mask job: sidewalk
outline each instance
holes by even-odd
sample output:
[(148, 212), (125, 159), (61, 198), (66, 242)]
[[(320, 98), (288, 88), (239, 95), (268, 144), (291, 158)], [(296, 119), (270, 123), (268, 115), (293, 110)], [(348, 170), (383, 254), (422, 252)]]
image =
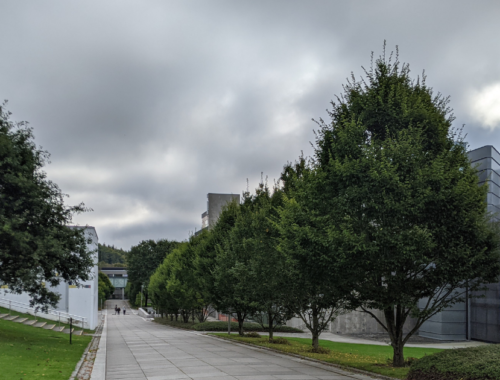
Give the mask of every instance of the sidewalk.
[[(150, 322), (134, 314), (128, 314), (131, 310), (127, 308), (127, 315), (115, 315), (108, 312), (107, 319), (106, 380), (172, 380), (181, 379), (206, 380), (210, 378), (228, 380), (272, 380), (276, 379), (287, 380), (368, 380), (376, 377), (351, 372), (319, 363), (217, 339), (200, 333), (177, 329)], [(115, 305), (114, 300), (109, 306), (112, 310)]]

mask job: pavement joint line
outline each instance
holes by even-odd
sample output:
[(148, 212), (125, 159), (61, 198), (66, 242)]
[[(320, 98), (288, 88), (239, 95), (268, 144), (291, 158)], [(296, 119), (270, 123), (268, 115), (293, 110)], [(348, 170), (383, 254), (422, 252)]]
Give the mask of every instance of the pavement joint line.
[[(256, 350), (263, 350), (268, 351), (274, 354), (279, 354), (287, 356), (290, 356), (304, 360), (324, 365), (333, 367), (348, 372), (353, 372), (356, 374), (360, 374), (370, 376), (376, 379), (390, 380), (394, 380), (394, 378), (375, 373), (354, 368), (345, 366), (341, 366), (333, 363), (330, 363), (315, 359), (302, 356), (297, 354), (278, 351), (271, 348), (259, 346), (255, 345), (251, 343), (235, 341), (230, 339), (219, 336), (209, 335), (205, 333), (204, 333), (198, 335), (202, 335), (211, 338), (222, 340), (237, 345), (244, 346), (252, 348)], [(344, 375), (350, 377), (350, 375)]]

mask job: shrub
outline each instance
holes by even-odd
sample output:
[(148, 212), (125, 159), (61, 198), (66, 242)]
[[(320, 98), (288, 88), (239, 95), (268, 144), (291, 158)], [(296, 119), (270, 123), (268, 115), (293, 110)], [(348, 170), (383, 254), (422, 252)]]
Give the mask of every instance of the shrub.
[(310, 352), (318, 354), (328, 354), (332, 351), (330, 349), (323, 347), (319, 346), (321, 347), (316, 348), (312, 347), (309, 347), (308, 352)]
[(276, 337), (278, 338), (269, 339), (269, 343), (276, 344), (290, 345), (290, 342), (286, 339), (282, 337)]
[(454, 380), (458, 379), (467, 380), (500, 380), (500, 345), (489, 345), (487, 346), (446, 350), (432, 355), (426, 356), (412, 363), (407, 380)]
[[(211, 322), (207, 322), (199, 323), (193, 326), (194, 329), (198, 331), (227, 331), (228, 323), (220, 321), (213, 321)], [(258, 323), (253, 323), (245, 322), (243, 325), (244, 330), (248, 332), (253, 331), (263, 331), (262, 327)], [(286, 326), (279, 326), (274, 329), (275, 332), (298, 332), (302, 333), (303, 331), (292, 327)], [(231, 322), (231, 331), (238, 332), (238, 322)]]
[(250, 332), (245, 334), (245, 337), (252, 338), (261, 338), (261, 335), (256, 332)]

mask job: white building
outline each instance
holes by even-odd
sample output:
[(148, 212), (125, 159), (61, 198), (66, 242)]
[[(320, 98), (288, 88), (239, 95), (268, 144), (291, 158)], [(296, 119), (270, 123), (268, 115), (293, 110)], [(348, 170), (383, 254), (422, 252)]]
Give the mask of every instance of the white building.
[[(96, 329), (98, 321), (98, 237), (94, 227), (87, 226), (85, 227), (71, 227), (84, 229), (86, 238), (90, 238), (92, 243), (88, 245), (88, 249), (94, 252), (93, 257), (94, 265), (91, 270), (90, 279), (81, 283), (80, 287), (71, 284), (63, 281), (56, 287), (51, 287), (47, 285), (49, 289), (60, 294), (61, 297), (56, 309), (51, 309), (46, 313), (37, 312), (36, 316), (56, 321), (60, 319), (62, 322), (66, 323), (70, 317), (80, 326), (79, 321), (83, 321), (84, 328), (91, 329)], [(28, 293), (14, 294), (9, 292), (7, 286), (2, 286), (2, 291), (0, 291), (0, 306), (10, 308), (15, 311), (25, 313), (34, 314), (34, 309), (29, 307), (30, 298)]]

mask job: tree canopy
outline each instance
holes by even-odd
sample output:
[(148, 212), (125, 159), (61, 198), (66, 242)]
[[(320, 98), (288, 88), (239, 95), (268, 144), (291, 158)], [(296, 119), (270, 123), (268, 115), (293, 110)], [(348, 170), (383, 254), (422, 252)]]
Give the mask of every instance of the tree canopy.
[(32, 129), (25, 123), (15, 123), (10, 120), (10, 113), (5, 111), (5, 103), (0, 108), (0, 282), (8, 286), (10, 291), (17, 293), (24, 291), (31, 295), (31, 303), (40, 305), (44, 308), (56, 306), (59, 296), (44, 285), (56, 286), (61, 280), (70, 281), (76, 284), (89, 279), (91, 269), (93, 265), (92, 252), (88, 248), (83, 229), (68, 227), (75, 213), (88, 211), (83, 204), (69, 207), (64, 205), (64, 195), (56, 184), (49, 180), (42, 168), (48, 162), (49, 154), (36, 146)]
[[(464, 301), (465, 288), (478, 289), (495, 280), (500, 272), (499, 239), (496, 226), (489, 221), (485, 200), (488, 185), (478, 186), (477, 172), (470, 164), (461, 136), (451, 129), (452, 116), (446, 97), (434, 96), (423, 80), (410, 80), (408, 65), (400, 65), (397, 55), (394, 62), (381, 56), (363, 81), (350, 83), (331, 112), (331, 124), (320, 121), (315, 156), (302, 176), (294, 176), (303, 182), (296, 194), (297, 208), (307, 208), (306, 232), (317, 235), (316, 243), (323, 240), (329, 244), (328, 261), (334, 263), (338, 274), (352, 273), (352, 290), (365, 311), (371, 314), (389, 334), (394, 351), (394, 366), (404, 366), (403, 347), (409, 337), (431, 316), (457, 302)], [(409, 316), (416, 318), (416, 326), (404, 337), (402, 327)], [(369, 309), (382, 309), (386, 320), (379, 320)], [(419, 299), (428, 301), (419, 308)]]

